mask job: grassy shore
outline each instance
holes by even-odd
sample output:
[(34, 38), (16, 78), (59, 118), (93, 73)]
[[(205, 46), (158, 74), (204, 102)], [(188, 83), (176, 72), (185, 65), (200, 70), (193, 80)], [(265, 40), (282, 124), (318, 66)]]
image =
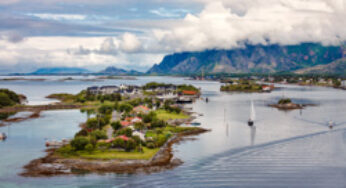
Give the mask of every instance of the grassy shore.
[(169, 112), (165, 110), (158, 110), (154, 112), (156, 113), (158, 118), (161, 120), (168, 121), (166, 120), (175, 119), (184, 119), (189, 118), (189, 116), (183, 113), (179, 113)]
[(113, 159), (124, 160), (148, 160), (152, 158), (159, 150), (159, 148), (155, 148), (151, 149), (144, 147), (143, 148), (143, 152), (135, 151), (129, 152), (113, 150), (107, 150), (103, 151), (98, 149), (91, 152), (83, 151), (79, 151), (73, 154), (69, 155), (63, 154), (65, 155), (61, 155), (58, 153), (55, 154), (59, 156), (66, 158), (72, 158), (76, 159), (79, 158), (97, 160), (109, 160)]

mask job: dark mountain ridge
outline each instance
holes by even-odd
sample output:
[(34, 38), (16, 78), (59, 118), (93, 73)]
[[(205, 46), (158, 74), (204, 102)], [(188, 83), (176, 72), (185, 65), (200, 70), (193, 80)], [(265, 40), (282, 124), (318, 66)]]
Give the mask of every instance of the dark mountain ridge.
[(346, 53), (342, 46), (326, 46), (316, 43), (304, 43), (297, 45), (289, 45), (285, 46), (275, 45), (270, 45), (266, 46), (262, 45), (246, 45), (245, 48), (240, 48), (228, 50), (208, 50), (200, 52), (187, 52), (177, 53), (165, 56), (160, 64), (155, 65), (146, 73), (153, 74), (192, 74), (204, 72), (207, 73), (270, 73), (286, 71), (292, 71), (317, 65), (322, 65), (327, 64), (343, 57)]

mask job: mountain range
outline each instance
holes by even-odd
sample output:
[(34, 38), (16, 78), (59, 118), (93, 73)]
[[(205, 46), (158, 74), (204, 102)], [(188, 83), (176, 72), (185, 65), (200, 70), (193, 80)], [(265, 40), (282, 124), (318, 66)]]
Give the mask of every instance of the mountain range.
[[(286, 72), (290, 72), (315, 66), (328, 64), (342, 58), (346, 55), (346, 50), (341, 46), (325, 46), (315, 43), (303, 43), (298, 45), (288, 45), (284, 46), (280, 45), (247, 45), (243, 48), (240, 48), (228, 50), (209, 50), (198, 52), (185, 52), (168, 55), (164, 57), (161, 63), (155, 64), (152, 68), (148, 70), (147, 74), (181, 74), (210, 73), (265, 73)], [(337, 62), (336, 67), (340, 65)]]
[(114, 67), (115, 66), (111, 66), (95, 74), (110, 75), (139, 75), (143, 74), (143, 73), (133, 70), (126, 70)]
[(40, 68), (35, 71), (31, 73), (28, 74), (33, 75), (52, 75), (69, 74), (83, 74), (90, 73), (92, 72), (88, 70), (83, 68), (71, 67), (51, 67), (47, 68)]
[(306, 68), (295, 71), (295, 73), (300, 74), (311, 74), (318, 73), (329, 74), (333, 74), (346, 75), (346, 58), (341, 58), (331, 63), (324, 65), (318, 65), (311, 67)]

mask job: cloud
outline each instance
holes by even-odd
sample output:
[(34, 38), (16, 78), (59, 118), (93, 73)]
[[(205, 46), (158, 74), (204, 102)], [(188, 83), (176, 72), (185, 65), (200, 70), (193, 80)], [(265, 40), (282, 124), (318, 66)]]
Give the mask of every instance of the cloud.
[(241, 6), (235, 4), (241, 1), (235, 1), (227, 1), (226, 5), (221, 2), (217, 2), (207, 3), (203, 11), (196, 15), (189, 14), (179, 21), (181, 23), (168, 29), (154, 29), (153, 33), (159, 44), (174, 51), (195, 51), (207, 49), (228, 49), (240, 46), (245, 43), (258, 44), (269, 44), (273, 43), (284, 44), (295, 44), (301, 42), (321, 42), (325, 44), (336, 44), (346, 40), (346, 23), (344, 18), (346, 17), (346, 10), (334, 4), (324, 0), (309, 0), (305, 1), (297, 0), (284, 1), (274, 0), (263, 1), (249, 0), (244, 0)]
[(136, 35), (126, 32), (122, 37), (122, 39), (120, 45), (121, 50), (127, 53), (132, 53), (139, 52), (142, 48), (141, 42), (140, 41), (137, 37)]
[(14, 31), (15, 32), (5, 32), (1, 34), (0, 32), (0, 40), (5, 40), (12, 43), (16, 43), (20, 42), (24, 40), (24, 37), (20, 34)]
[(150, 13), (163, 17), (173, 18), (180, 17), (186, 14), (188, 11), (184, 9), (171, 9), (173, 10), (162, 8), (164, 7), (159, 7), (161, 8), (155, 9), (150, 10)]
[(60, 14), (44, 13), (31, 13), (27, 14), (27, 15), (36, 17), (41, 19), (54, 20), (83, 20), (87, 17), (85, 15), (75, 14)]

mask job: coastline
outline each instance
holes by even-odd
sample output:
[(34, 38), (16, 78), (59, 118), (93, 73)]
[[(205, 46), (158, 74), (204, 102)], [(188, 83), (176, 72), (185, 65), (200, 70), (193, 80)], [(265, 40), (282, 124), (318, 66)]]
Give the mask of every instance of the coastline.
[(87, 173), (120, 173), (118, 174), (129, 173), (133, 174), (140, 173), (151, 173), (174, 168), (183, 163), (181, 160), (173, 158), (172, 145), (181, 142), (187, 137), (202, 134), (211, 130), (200, 128), (196, 129), (177, 134), (168, 140), (150, 160), (121, 160), (117, 159), (107, 160), (74, 159), (61, 157), (54, 154), (55, 149), (45, 150), (48, 154), (44, 157), (33, 160), (24, 166), (24, 172), (20, 173), (21, 176), (28, 177), (35, 177), (63, 175), (73, 175)]

